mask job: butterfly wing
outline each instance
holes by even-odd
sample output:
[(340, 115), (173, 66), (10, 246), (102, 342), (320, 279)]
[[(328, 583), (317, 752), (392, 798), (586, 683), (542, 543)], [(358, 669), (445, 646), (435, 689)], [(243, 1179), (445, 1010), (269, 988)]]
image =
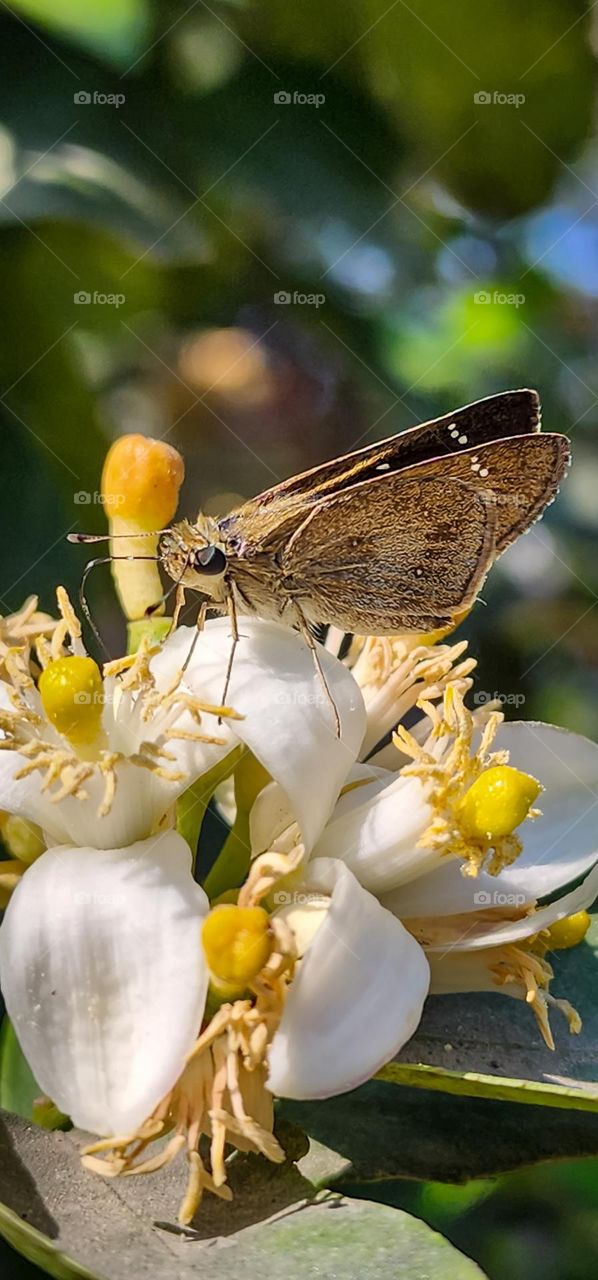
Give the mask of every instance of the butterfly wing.
[(437, 458), (400, 472), (404, 477), (414, 476), (458, 479), (473, 486), (480, 492), (492, 491), (497, 508), (496, 555), (500, 554), (535, 522), (555, 497), (570, 460), (569, 442), (565, 436), (552, 432), (532, 435), (506, 438), (474, 448), (465, 449), (449, 457)]
[(282, 589), (299, 603), (306, 616), (313, 621), (333, 623), (346, 630), (370, 634), (427, 631), (449, 624), (457, 611), (473, 602), (494, 554), (496, 510), (492, 495), (485, 495), (458, 479), (423, 477), (406, 479), (399, 473), (352, 487), (343, 494), (321, 501), (291, 538), (281, 557)]
[(420, 464), (394, 474), (384, 474), (320, 501), (286, 544), (281, 560), (285, 578), (284, 589), (298, 596), (303, 610), (311, 619), (366, 633), (430, 630), (448, 624), (455, 613), (471, 604), (495, 555), (529, 527), (555, 495), (568, 460), (567, 442), (563, 436), (546, 434), (511, 438)]
[(280, 483), (247, 502), (219, 522), (223, 537), (233, 553), (248, 556), (273, 549), (282, 537), (288, 537), (306, 515), (310, 505), (360, 482), (364, 482), (436, 458), (446, 458), (467, 448), (511, 436), (538, 432), (540, 428), (540, 407), (537, 392), (523, 389), (497, 394), (407, 430), (399, 434), (315, 467)]

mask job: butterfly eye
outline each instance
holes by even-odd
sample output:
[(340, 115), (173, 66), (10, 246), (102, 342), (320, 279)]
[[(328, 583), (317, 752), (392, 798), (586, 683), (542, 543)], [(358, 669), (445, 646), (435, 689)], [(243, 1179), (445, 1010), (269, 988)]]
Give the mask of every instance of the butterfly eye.
[(193, 559), (193, 567), (200, 573), (206, 575), (220, 575), (225, 571), (227, 562), (224, 552), (219, 548), (213, 545), (209, 545), (194, 552)]

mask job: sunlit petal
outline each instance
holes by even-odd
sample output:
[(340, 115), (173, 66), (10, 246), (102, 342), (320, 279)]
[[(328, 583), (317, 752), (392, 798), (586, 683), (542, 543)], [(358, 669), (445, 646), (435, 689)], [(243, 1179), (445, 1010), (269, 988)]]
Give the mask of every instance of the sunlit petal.
[[(357, 756), (365, 729), (365, 711), (361, 694), (349, 671), (336, 659), (319, 646), (319, 657), (340, 719), (341, 739), (336, 736), (333, 713), (314, 668), (312, 653), (302, 639), (288, 627), (243, 616), (239, 619), (240, 639), (235, 652), (226, 703), (245, 718), (230, 722), (230, 730), (247, 746), (286, 793), (292, 813), (299, 824), (306, 847), (311, 848), (329, 816), (346, 777)], [(196, 697), (218, 705), (222, 700), (231, 647), (230, 622), (223, 618), (210, 621), (198, 639), (184, 677)], [(192, 628), (178, 628), (167, 654), (170, 663), (175, 652), (181, 665), (188, 656), (195, 634)], [(156, 658), (156, 670), (164, 660), (164, 653)]]
[(200, 945), (200, 928), (208, 905), (204, 892), (192, 881), (189, 848), (177, 834), (169, 832), (125, 849), (55, 848), (42, 855), (26, 873), (10, 901), (0, 932), (0, 973), (6, 1005), (22, 1047), (41, 1089), (79, 1126), (99, 1134), (126, 1133), (139, 1125), (176, 1081), (202, 1020), (208, 977)]
[(316, 859), (309, 866), (309, 890), (331, 896), (330, 907), (305, 954), (289, 992), (282, 1020), (271, 1047), (268, 1086), (276, 1095), (297, 1098), (323, 1097), (353, 1089), (392, 1057), (413, 1034), (419, 1022), (429, 983), (429, 966), (420, 947), (399, 922), (368, 893), (342, 863), (329, 859)]

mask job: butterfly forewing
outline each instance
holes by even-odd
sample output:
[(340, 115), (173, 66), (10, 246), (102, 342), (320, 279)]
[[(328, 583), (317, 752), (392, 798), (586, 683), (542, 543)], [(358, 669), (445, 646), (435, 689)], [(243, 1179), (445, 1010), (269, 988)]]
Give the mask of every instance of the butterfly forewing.
[(434, 478), (458, 479), (472, 486), (480, 493), (492, 493), (497, 509), (496, 554), (502, 553), (511, 542), (530, 527), (556, 495), (570, 458), (568, 441), (564, 436), (550, 433), (501, 439), (473, 449), (466, 449), (452, 456), (430, 460), (400, 473), (403, 477), (415, 476)]
[(416, 426), (399, 434), (315, 467), (265, 491), (220, 521), (224, 539), (243, 555), (268, 551), (283, 538), (288, 538), (314, 504), (353, 485), (437, 458), (445, 459), (468, 448), (505, 438), (539, 431), (540, 423), (539, 399), (535, 391), (524, 389), (497, 394), (441, 417)]
[[(491, 493), (483, 494), (461, 480), (420, 476), (407, 478), (401, 473), (354, 486), (343, 494), (321, 500), (287, 544), (281, 557), (282, 588), (297, 599), (303, 612), (314, 621), (331, 622), (347, 630), (371, 634), (429, 630), (449, 624), (456, 611), (472, 602), (492, 560), (495, 546), (496, 509)], [(378, 486), (375, 507), (371, 504), (370, 484)]]

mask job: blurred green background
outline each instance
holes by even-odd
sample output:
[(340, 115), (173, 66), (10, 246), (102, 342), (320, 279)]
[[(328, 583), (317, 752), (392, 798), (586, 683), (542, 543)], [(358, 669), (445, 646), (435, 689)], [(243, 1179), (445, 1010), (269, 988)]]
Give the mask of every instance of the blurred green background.
[[(462, 0), (457, 8), (443, 0), (197, 1), (104, 0), (2, 0), (0, 7), (0, 414), (2, 473), (0, 611), (9, 611), (35, 590), (50, 609), (57, 580), (77, 592), (84, 551), (64, 544), (67, 530), (105, 528), (98, 478), (107, 443), (122, 431), (164, 436), (183, 451), (188, 466), (182, 509), (217, 511), (303, 467), (500, 389), (531, 384), (542, 392), (545, 427), (571, 434), (575, 461), (563, 493), (542, 524), (503, 557), (465, 629), (480, 663), (479, 691), (503, 699), (507, 714), (547, 718), (597, 736), (598, 367), (598, 145), (596, 133), (596, 8), (573, 0)], [(462, 1189), (397, 1183), (380, 1188), (380, 1196), (426, 1218), (479, 1261), (493, 1280), (586, 1280), (598, 1270), (598, 1163), (556, 1164)], [(110, 644), (117, 650), (120, 626), (107, 574), (99, 570), (90, 595)]]

